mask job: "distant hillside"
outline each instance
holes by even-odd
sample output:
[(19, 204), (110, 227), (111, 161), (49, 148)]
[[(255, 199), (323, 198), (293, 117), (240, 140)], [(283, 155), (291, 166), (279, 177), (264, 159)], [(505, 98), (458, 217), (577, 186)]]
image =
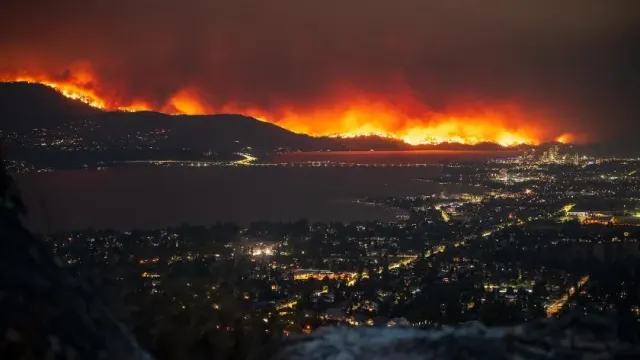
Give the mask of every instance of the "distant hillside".
[(260, 121), (253, 118), (235, 114), (200, 115), (194, 116), (181, 115), (177, 116), (153, 112), (138, 112), (134, 113), (118, 112), (105, 112), (95, 118), (100, 127), (99, 131), (94, 134), (101, 137), (124, 134), (148, 133), (155, 130), (169, 130), (167, 138), (156, 143), (161, 147), (183, 147), (199, 149), (210, 149), (219, 151), (250, 147), (262, 150), (271, 150), (279, 148), (312, 149), (319, 149), (324, 141), (306, 135), (296, 134), (272, 124)]
[(163, 135), (154, 140), (153, 147), (166, 150), (185, 149), (197, 152), (202, 151), (235, 152), (246, 147), (268, 152), (281, 149), (309, 151), (318, 150), (446, 150), (495, 150), (503, 148), (496, 144), (488, 143), (475, 145), (449, 144), (411, 146), (399, 140), (375, 136), (366, 136), (347, 139), (324, 137), (315, 137), (291, 132), (276, 125), (245, 116), (234, 114), (205, 115), (189, 116), (185, 115), (177, 116), (148, 111), (138, 112), (114, 112), (102, 111), (77, 100), (69, 99), (50, 87), (38, 84), (19, 82), (0, 83), (0, 130), (22, 132), (37, 128), (52, 128), (64, 123), (71, 123), (89, 120), (94, 126), (89, 128), (83, 127), (83, 132), (74, 135), (79, 135), (91, 144), (110, 142), (119, 146), (138, 146), (141, 138), (148, 137), (150, 133), (162, 131)]
[(123, 139), (161, 129), (168, 130), (167, 137), (156, 144), (160, 147), (209, 149), (214, 151), (233, 150), (248, 146), (267, 151), (280, 148), (316, 150), (335, 146), (336, 140), (314, 138), (306, 135), (296, 134), (272, 124), (263, 122), (250, 117), (230, 114), (187, 116), (176, 116), (153, 112), (109, 112), (96, 109), (80, 101), (67, 98), (55, 90), (44, 85), (20, 82), (0, 83), (0, 131), (24, 131), (41, 127), (51, 128), (66, 122), (75, 122), (90, 120), (97, 125), (91, 132), (81, 134), (84, 139), (102, 141), (106, 139), (119, 138)]
[(18, 131), (30, 129), (37, 127), (54, 125), (84, 117), (96, 115), (100, 111), (80, 101), (69, 99), (53, 89), (45, 85), (19, 82), (0, 83), (0, 129), (7, 131)]

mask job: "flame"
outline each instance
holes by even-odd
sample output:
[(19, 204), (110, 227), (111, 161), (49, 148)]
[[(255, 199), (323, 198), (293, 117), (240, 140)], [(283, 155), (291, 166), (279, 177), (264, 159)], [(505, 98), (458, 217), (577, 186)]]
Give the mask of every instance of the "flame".
[(104, 100), (97, 96), (94, 92), (72, 84), (60, 83), (44, 80), (37, 80), (37, 78), (31, 77), (19, 77), (11, 80), (11, 81), (32, 83), (39, 83), (50, 87), (56, 90), (66, 97), (71, 99), (78, 100), (96, 108), (103, 109), (107, 108)]
[(90, 70), (83, 68), (75, 68), (72, 77), (70, 74), (66, 79), (56, 80), (52, 79), (52, 77), (44, 75), (27, 75), (23, 74), (12, 76), (0, 76), (0, 82), (18, 82), (35, 83), (45, 85), (54, 89), (64, 96), (71, 99), (80, 101), (95, 108), (106, 110), (114, 110), (132, 112), (153, 110), (153, 107), (144, 100), (134, 99), (128, 103), (124, 102), (118, 102), (114, 100), (108, 101), (96, 85), (95, 77)]
[(454, 143), (473, 145), (484, 142), (491, 142), (506, 146), (525, 144), (538, 145), (543, 134), (534, 126), (528, 125), (525, 118), (513, 104), (500, 104), (490, 107), (478, 106), (441, 112), (431, 111), (420, 105), (412, 104), (406, 108), (416, 109), (412, 115), (402, 108), (408, 104), (395, 105), (382, 97), (370, 96), (361, 98), (347, 97), (348, 101), (335, 100), (335, 105), (321, 108), (302, 109), (291, 107), (286, 107), (270, 112), (260, 109), (232, 104), (227, 104), (218, 108), (208, 107), (196, 94), (181, 90), (169, 101), (179, 113), (193, 114), (212, 113), (241, 113), (263, 121), (274, 122), (280, 126), (294, 132), (320, 136), (351, 138), (363, 136), (376, 136), (399, 140), (411, 145)]
[(575, 141), (575, 135), (570, 133), (564, 133), (556, 138), (555, 141), (559, 143), (566, 144), (571, 143)]
[[(123, 101), (100, 88), (91, 71), (74, 71), (73, 75), (61, 80), (45, 76), (24, 75), (8, 77), (0, 75), (0, 81), (20, 81), (43, 84), (52, 87), (68, 98), (75, 99), (99, 109), (129, 111), (155, 110), (170, 114), (192, 114), (237, 113), (275, 124), (291, 131), (316, 136), (328, 136), (349, 138), (372, 135), (399, 140), (412, 145), (450, 143), (473, 144), (491, 142), (506, 146), (525, 144), (535, 145), (555, 138), (547, 129), (541, 129), (541, 122), (526, 117), (518, 107), (511, 103), (490, 105), (484, 104), (433, 111), (410, 95), (405, 94), (392, 97), (381, 95), (352, 92), (340, 92), (322, 106), (306, 107), (287, 105), (269, 110), (247, 105), (229, 104), (214, 106), (207, 102), (193, 86), (179, 89), (164, 104), (156, 105), (143, 99), (133, 99)], [(575, 138), (572, 134), (565, 133), (554, 139), (562, 143), (574, 142)]]
[[(483, 142), (492, 142), (505, 146), (511, 146), (521, 144), (539, 144), (538, 135), (534, 128), (512, 128), (509, 121), (516, 118), (512, 109), (507, 106), (497, 106), (501, 110), (490, 110), (454, 111), (443, 113), (424, 110), (418, 115), (408, 115), (399, 108), (382, 106), (380, 102), (369, 104), (349, 104), (327, 112), (314, 112), (310, 114), (298, 114), (292, 113), (280, 118), (279, 124), (294, 131), (327, 136), (353, 137), (373, 135), (401, 140), (411, 145), (450, 143), (457, 143), (473, 145)], [(304, 119), (314, 119), (311, 121), (304, 121)]]
[(174, 114), (184, 114), (195, 115), (213, 113), (208, 110), (203, 101), (199, 98), (198, 94), (186, 89), (183, 89), (176, 93), (169, 101), (168, 105), (163, 107), (163, 111)]

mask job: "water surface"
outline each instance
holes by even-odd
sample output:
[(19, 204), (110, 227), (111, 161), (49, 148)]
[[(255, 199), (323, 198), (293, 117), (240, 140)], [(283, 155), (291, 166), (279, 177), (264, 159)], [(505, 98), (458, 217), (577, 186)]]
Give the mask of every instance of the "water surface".
[[(33, 173), (16, 176), (30, 211), (30, 221), (36, 230), (44, 232), (79, 229), (90, 227), (123, 229), (168, 227), (184, 223), (208, 225), (220, 221), (231, 221), (243, 225), (257, 220), (294, 221), (304, 217), (314, 222), (376, 220), (393, 221), (396, 214), (393, 210), (354, 204), (351, 200), (367, 197), (430, 195), (442, 191), (442, 185), (415, 180), (421, 177), (433, 177), (443, 170), (441, 166), (410, 167), (360, 167), (356, 166), (314, 167), (259, 167), (249, 166), (196, 168), (179, 166), (164, 168), (139, 165), (127, 167), (117, 167), (103, 171), (93, 170), (62, 171), (50, 173)], [(280, 162), (330, 161), (336, 163), (363, 164), (426, 164), (444, 160), (481, 161), (498, 156), (508, 156), (513, 152), (477, 151), (405, 151), (398, 152), (378, 151), (377, 152), (331, 152), (293, 153), (277, 155), (274, 160)], [(469, 189), (449, 187), (449, 191), (469, 191)]]
[(141, 166), (109, 169), (104, 171), (92, 170), (65, 171), (48, 173), (33, 173), (16, 176), (30, 211), (30, 220), (37, 230), (44, 232), (92, 227), (124, 229), (164, 227), (184, 223), (209, 225), (218, 221), (231, 221), (242, 224), (257, 220), (292, 221), (305, 217), (313, 221), (395, 220), (395, 212), (387, 209), (369, 207), (351, 203), (350, 200), (370, 196), (402, 196), (437, 192), (439, 186), (414, 180), (421, 176), (430, 176), (438, 172), (440, 168), (363, 168), (227, 167), (194, 168), (184, 167), (158, 168)]

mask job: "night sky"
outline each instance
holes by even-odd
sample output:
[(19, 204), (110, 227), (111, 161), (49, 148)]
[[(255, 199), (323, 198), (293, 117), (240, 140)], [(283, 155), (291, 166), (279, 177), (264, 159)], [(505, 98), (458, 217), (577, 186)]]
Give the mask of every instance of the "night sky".
[(408, 116), (419, 110), (445, 111), (470, 104), (514, 103), (528, 115), (524, 121), (534, 122), (533, 127), (555, 127), (556, 133), (572, 132), (594, 141), (606, 141), (630, 135), (629, 127), (640, 119), (640, 75), (640, 2), (636, 0), (545, 0), (525, 1), (503, 0), (355, 0), (293, 1), (238, 0), (228, 1), (204, 0), (117, 0), (103, 1), (69, 0), (64, 1), (37, 0), (31, 1), (4, 1), (0, 7), (0, 74), (42, 73), (60, 79), (92, 75), (84, 81), (102, 96), (117, 102), (139, 100), (161, 110), (178, 91), (188, 89), (203, 103), (217, 109), (231, 103), (276, 114), (279, 109), (317, 109), (357, 99), (391, 99)]

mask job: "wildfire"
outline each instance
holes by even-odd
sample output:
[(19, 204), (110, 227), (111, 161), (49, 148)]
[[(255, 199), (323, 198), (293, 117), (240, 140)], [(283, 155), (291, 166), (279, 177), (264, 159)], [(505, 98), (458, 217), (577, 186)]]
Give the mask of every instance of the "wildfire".
[(564, 133), (555, 139), (555, 141), (560, 143), (565, 144), (571, 143), (575, 141), (575, 137), (573, 134), (569, 133)]
[(134, 100), (129, 103), (124, 103), (112, 101), (107, 101), (106, 97), (102, 95), (98, 88), (96, 87), (93, 74), (88, 70), (74, 70), (73, 76), (63, 80), (53, 80), (47, 76), (24, 75), (12, 76), (0, 76), (0, 82), (21, 82), (42, 84), (51, 87), (67, 98), (80, 101), (95, 108), (106, 110), (114, 110), (131, 112), (151, 110), (154, 108), (146, 102), (141, 100)]
[[(492, 142), (505, 146), (511, 146), (521, 144), (539, 144), (539, 135), (534, 128), (519, 128), (510, 126), (510, 120), (517, 120), (516, 114), (506, 106), (499, 110), (486, 111), (488, 110), (466, 111), (443, 113), (425, 111), (421, 114), (411, 116), (397, 108), (380, 106), (379, 102), (371, 104), (350, 104), (322, 113), (316, 112), (308, 115), (291, 114), (280, 117), (279, 125), (292, 130), (305, 133), (329, 136), (350, 137), (373, 135), (401, 140), (411, 145), (450, 143), (473, 144), (484, 142)], [(304, 119), (313, 119), (305, 122)]]
[[(303, 108), (292, 106), (284, 106), (275, 111), (234, 104), (227, 104), (213, 107), (192, 88), (179, 89), (165, 104), (153, 106), (150, 102), (138, 99), (127, 101), (108, 97), (96, 84), (91, 72), (79, 73), (74, 72), (73, 78), (57, 81), (45, 76), (28, 76), (0, 77), (0, 81), (20, 81), (43, 84), (52, 87), (68, 98), (75, 99), (99, 109), (129, 111), (153, 110), (171, 114), (192, 114), (237, 113), (275, 124), (291, 131), (316, 136), (331, 136), (348, 138), (371, 135), (400, 140), (412, 145), (450, 143), (473, 144), (491, 142), (506, 146), (525, 144), (538, 144), (555, 136), (541, 130), (538, 122), (525, 118), (519, 110), (511, 104), (486, 105), (436, 112), (430, 110), (415, 100), (392, 99), (382, 96), (347, 94), (328, 101), (329, 105), (315, 108)], [(573, 134), (565, 133), (554, 140), (564, 143), (574, 142)]]
[(39, 83), (50, 87), (56, 90), (66, 97), (72, 99), (81, 101), (93, 107), (101, 109), (106, 109), (106, 102), (100, 98), (93, 92), (71, 84), (59, 83), (43, 80), (37, 80), (31, 77), (20, 77), (10, 81), (33, 83)]
[[(411, 145), (454, 143), (473, 145), (484, 142), (491, 142), (506, 146), (524, 144), (537, 145), (546, 136), (535, 126), (536, 122), (528, 122), (516, 107), (511, 104), (499, 104), (489, 108), (485, 106), (477, 106), (440, 112), (430, 111), (420, 104), (405, 102), (394, 103), (384, 98), (370, 95), (366, 97), (345, 96), (345, 100), (329, 101), (333, 105), (320, 108), (304, 109), (285, 107), (276, 111), (268, 112), (261, 109), (228, 105), (215, 109), (209, 109), (194, 97), (185, 98), (194, 101), (193, 112), (182, 111), (186, 113), (202, 113), (204, 109), (211, 113), (239, 113), (251, 116), (264, 121), (272, 122), (291, 131), (316, 136), (324, 136), (350, 138), (365, 136), (375, 136), (400, 140)], [(183, 99), (180, 104), (187, 104)], [(410, 113), (405, 109), (412, 109)]]

